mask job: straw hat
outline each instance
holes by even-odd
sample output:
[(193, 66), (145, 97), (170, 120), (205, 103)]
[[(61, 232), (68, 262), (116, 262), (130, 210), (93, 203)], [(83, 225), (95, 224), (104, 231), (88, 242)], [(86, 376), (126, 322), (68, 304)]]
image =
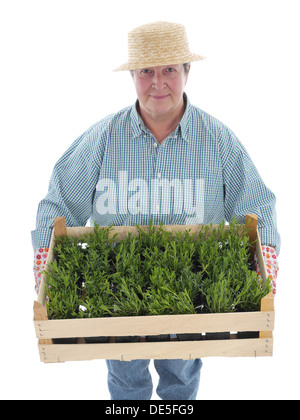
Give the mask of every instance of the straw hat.
[(203, 60), (205, 57), (191, 53), (189, 48), (186, 31), (184, 26), (178, 23), (162, 22), (156, 22), (140, 26), (129, 32), (128, 37), (128, 62), (114, 70), (117, 71), (133, 70), (142, 68), (176, 64), (180, 64)]

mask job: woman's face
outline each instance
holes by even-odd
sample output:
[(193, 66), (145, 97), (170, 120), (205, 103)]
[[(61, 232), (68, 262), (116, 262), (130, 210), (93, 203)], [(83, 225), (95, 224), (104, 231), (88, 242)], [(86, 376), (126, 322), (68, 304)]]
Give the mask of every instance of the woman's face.
[(180, 110), (181, 111), (183, 104), (183, 93), (188, 77), (188, 73), (185, 72), (183, 64), (176, 65), (171, 65), (140, 69), (132, 72), (133, 79), (139, 102), (141, 113), (154, 120), (161, 121), (171, 118)]

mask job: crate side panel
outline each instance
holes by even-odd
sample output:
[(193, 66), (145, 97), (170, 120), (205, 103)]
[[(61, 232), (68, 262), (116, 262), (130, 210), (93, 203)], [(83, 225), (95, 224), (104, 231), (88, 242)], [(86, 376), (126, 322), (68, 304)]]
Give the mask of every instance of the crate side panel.
[(265, 263), (263, 255), (261, 242), (259, 233), (257, 230), (256, 254), (258, 262), (259, 270), (260, 271), (262, 280), (264, 285), (266, 284), (267, 276), (267, 272)]
[[(266, 313), (270, 313), (271, 311), (275, 311), (274, 298), (274, 296), (272, 292), (270, 293), (262, 299), (261, 304), (261, 311)], [(273, 327), (272, 331), (260, 331), (260, 338), (266, 338), (264, 339), (271, 338), (269, 339), (273, 338), (273, 332), (274, 328)]]
[(56, 363), (70, 361), (79, 361), (99, 359), (119, 360), (126, 361), (141, 359), (179, 359), (190, 360), (198, 358), (211, 357), (261, 357), (272, 356), (272, 350), (273, 344), (272, 340), (258, 339), (247, 339), (243, 340), (229, 340), (194, 342), (175, 342), (153, 343), (135, 343), (113, 344), (96, 344), (56, 345), (40, 345), (41, 360), (45, 363)]
[(206, 314), (192, 315), (179, 315), (159, 316), (104, 318), (39, 321), (36, 326), (37, 338), (60, 338), (83, 337), (106, 336), (128, 336), (170, 334), (214, 332), (243, 331), (272, 331), (274, 326), (274, 312), (252, 312), (250, 313)]
[[(175, 234), (181, 232), (190, 231), (190, 235), (194, 234), (196, 239), (200, 233), (205, 229), (206, 225), (164, 225), (163, 228), (164, 230)], [(135, 226), (113, 226), (110, 233), (110, 237), (113, 237), (116, 233), (116, 242), (120, 241), (127, 238), (129, 233), (130, 233), (132, 237), (137, 237), (139, 233), (139, 229)], [(89, 234), (94, 232), (94, 227), (67, 227), (67, 235), (73, 237), (78, 238), (84, 235)], [(147, 232), (149, 230), (149, 226), (144, 226), (142, 225), (138, 227)], [(212, 229), (217, 229), (219, 225), (212, 225)], [(161, 227), (155, 224), (154, 228), (159, 228)], [(241, 225), (241, 234), (243, 231), (243, 225)], [(228, 226), (224, 226), (225, 230), (230, 228)]]

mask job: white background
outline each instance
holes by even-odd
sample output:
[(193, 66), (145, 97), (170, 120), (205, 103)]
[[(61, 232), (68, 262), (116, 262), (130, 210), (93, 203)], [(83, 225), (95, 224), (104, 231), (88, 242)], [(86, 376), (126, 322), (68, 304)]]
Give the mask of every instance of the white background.
[[(198, 399), (299, 399), (299, 320), (298, 265), (300, 249), (298, 228), (299, 136), (299, 13), (297, 0), (180, 0), (143, 2), (139, 0), (9, 0), (0, 2), (1, 75), (0, 80), (1, 122), (1, 230), (0, 353), (1, 399), (108, 399), (105, 361), (99, 361), (45, 365), (40, 363), (32, 320), (32, 307), (34, 298), (33, 259), (30, 232), (34, 228), (37, 205), (46, 193), (52, 169), (56, 161), (74, 140), (93, 124), (110, 113), (132, 104), (136, 97), (129, 73), (113, 73), (113, 69), (127, 61), (127, 32), (137, 26), (157, 20), (167, 20), (183, 23), (187, 28), (191, 51), (208, 57), (205, 61), (193, 64), (186, 91), (192, 103), (221, 120), (235, 132), (250, 154), (266, 184), (277, 196), (278, 225), (282, 238), (278, 286), (274, 357), (266, 359), (205, 359)], [(155, 384), (158, 377), (153, 373)]]

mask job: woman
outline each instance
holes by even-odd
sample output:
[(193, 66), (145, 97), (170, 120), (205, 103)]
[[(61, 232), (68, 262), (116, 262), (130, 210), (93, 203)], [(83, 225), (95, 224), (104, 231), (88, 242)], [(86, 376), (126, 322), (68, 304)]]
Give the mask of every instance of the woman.
[[(48, 194), (39, 204), (36, 229), (32, 234), (35, 257), (36, 291), (39, 286), (39, 275), (47, 254), (54, 218), (65, 215), (68, 226), (84, 226), (89, 219), (101, 225), (123, 225), (148, 224), (151, 219), (154, 223), (177, 224), (219, 223), (223, 220), (231, 221), (234, 216), (243, 224), (246, 214), (257, 214), (261, 242), (268, 247), (266, 259), (274, 290), (277, 271), (277, 256), (280, 246), (280, 239), (276, 226), (275, 196), (264, 184), (247, 152), (231, 130), (214, 118), (191, 104), (184, 92), (190, 70), (190, 63), (204, 58), (189, 51), (185, 28), (181, 25), (165, 22), (159, 22), (139, 27), (129, 33), (129, 61), (116, 70), (131, 72), (138, 99), (136, 104), (104, 119), (94, 125), (75, 141), (56, 164), (52, 175)], [(150, 360), (137, 360), (131, 362), (107, 361), (108, 371), (108, 384), (112, 399), (136, 400), (152, 398), (152, 380), (148, 368)], [(198, 359), (189, 361), (177, 360), (156, 360), (154, 363), (160, 378), (157, 393), (163, 399), (195, 399), (198, 391), (202, 361)]]

